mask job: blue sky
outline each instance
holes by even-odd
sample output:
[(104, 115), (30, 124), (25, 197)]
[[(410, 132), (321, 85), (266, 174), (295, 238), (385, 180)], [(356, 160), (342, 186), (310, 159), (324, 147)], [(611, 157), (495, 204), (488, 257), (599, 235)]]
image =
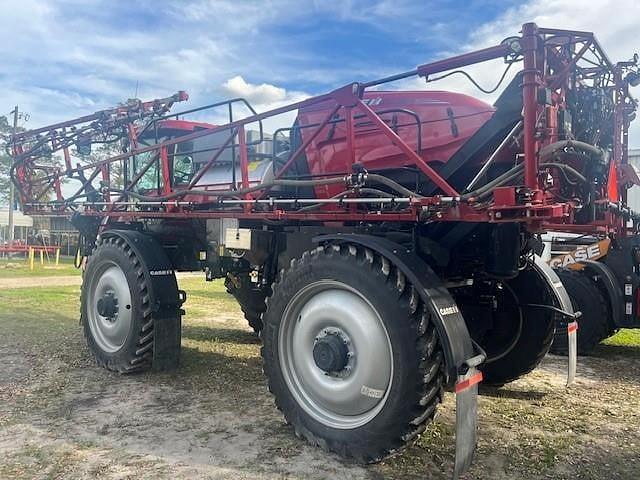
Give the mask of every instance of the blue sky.
[[(0, 53), (4, 62), (0, 74), (0, 115), (8, 113), (16, 102), (31, 115), (31, 127), (108, 107), (136, 94), (143, 99), (168, 95), (182, 88), (190, 92), (193, 104), (218, 100), (226, 96), (241, 95), (250, 98), (260, 110), (329, 90), (349, 81), (369, 79), (412, 68), (418, 64), (469, 49), (488, 46), (517, 33), (522, 22), (533, 20), (542, 25), (595, 31), (614, 59), (630, 57), (640, 46), (636, 39), (640, 24), (640, 3), (634, 0), (564, 1), (559, 4), (548, 0), (512, 1), (474, 0), (466, 2), (411, 0), (308, 0), (3, 0), (0, 4)], [(495, 67), (482, 67), (475, 73), (487, 86), (496, 82)], [(457, 80), (439, 87), (471, 92), (467, 85)], [(411, 88), (425, 88), (417, 81), (404, 84)]]

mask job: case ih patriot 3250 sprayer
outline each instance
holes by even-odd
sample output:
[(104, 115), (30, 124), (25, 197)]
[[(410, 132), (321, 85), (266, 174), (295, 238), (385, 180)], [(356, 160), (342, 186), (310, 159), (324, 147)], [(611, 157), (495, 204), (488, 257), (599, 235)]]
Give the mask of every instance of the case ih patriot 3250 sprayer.
[[(183, 294), (178, 288), (174, 271), (205, 271), (207, 280), (223, 278), (254, 329), (261, 332), (264, 369), (277, 405), (297, 434), (314, 444), (362, 461), (377, 461), (417, 437), (433, 417), (446, 389), (455, 390), (457, 409), (455, 476), (469, 466), (475, 445), (477, 382), (501, 385), (532, 371), (550, 347), (557, 315), (570, 320), (570, 346), (577, 312), (554, 271), (536, 255), (542, 251), (540, 231), (590, 227), (624, 236), (624, 206), (611, 196), (617, 168), (626, 160), (626, 128), (636, 106), (627, 89), (638, 77), (636, 61), (612, 64), (591, 33), (542, 28), (525, 23), (521, 34), (498, 45), (426, 65), (379, 80), (349, 84), (332, 92), (267, 112), (234, 119), (234, 106), (247, 103), (239, 98), (176, 114), (168, 112), (174, 102), (187, 99), (185, 94), (147, 103), (135, 103), (14, 136), (12, 176), (26, 212), (47, 215), (70, 215), (82, 235), (81, 254), (86, 259), (81, 298), (81, 321), (89, 347), (101, 366), (123, 373), (178, 365)], [(474, 64), (503, 58), (507, 69), (519, 70), (493, 106), (465, 95), (440, 91), (381, 91), (382, 84), (417, 76), (432, 82)], [(104, 160), (87, 160), (90, 143), (121, 142), (123, 153)], [(297, 115), (294, 124), (267, 137), (262, 122), (288, 111)], [(215, 125), (184, 119), (219, 107), (228, 111), (228, 123)], [(51, 152), (63, 152), (64, 163), (50, 167)], [(575, 350), (570, 358), (570, 378), (575, 371)]]

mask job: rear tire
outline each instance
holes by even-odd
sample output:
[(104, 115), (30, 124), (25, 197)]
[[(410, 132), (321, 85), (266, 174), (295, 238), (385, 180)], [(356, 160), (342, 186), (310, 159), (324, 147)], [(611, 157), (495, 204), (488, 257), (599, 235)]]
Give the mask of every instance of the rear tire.
[[(566, 289), (575, 310), (579, 310), (583, 314), (577, 320), (578, 324), (577, 339), (577, 349), (579, 355), (589, 355), (599, 343), (613, 334), (609, 324), (610, 313), (607, 300), (601, 290), (585, 271), (581, 270), (577, 271), (561, 268), (556, 271)], [(556, 318), (556, 329), (551, 352), (560, 355), (568, 355), (567, 318)]]
[(416, 438), (434, 417), (437, 405), (442, 399), (445, 376), (443, 352), (428, 311), (416, 291), (389, 261), (367, 249), (351, 245), (332, 245), (304, 253), (301, 259), (292, 261), (288, 270), (281, 272), (268, 301), (264, 321), (262, 357), (270, 391), (274, 394), (276, 404), (298, 436), (317, 446), (365, 462), (377, 461)]
[(229, 294), (233, 295), (239, 304), (246, 320), (255, 333), (259, 335), (263, 328), (263, 324), (262, 317), (267, 308), (266, 303), (266, 295), (264, 291), (251, 283), (248, 278), (227, 276), (225, 280), (225, 286)]
[[(508, 282), (509, 289), (513, 294), (516, 302), (513, 306), (520, 309), (522, 325), (519, 337), (508, 353), (495, 361), (483, 364), (480, 368), (483, 373), (485, 384), (498, 387), (515, 380), (529, 373), (537, 367), (549, 350), (552, 342), (555, 326), (555, 316), (553, 312), (541, 308), (525, 307), (529, 303), (546, 304), (546, 295), (540, 293), (546, 288), (541, 285), (536, 274), (532, 271), (523, 272), (513, 280)], [(489, 331), (488, 336), (496, 335), (499, 333)], [(510, 321), (511, 326), (516, 322)]]

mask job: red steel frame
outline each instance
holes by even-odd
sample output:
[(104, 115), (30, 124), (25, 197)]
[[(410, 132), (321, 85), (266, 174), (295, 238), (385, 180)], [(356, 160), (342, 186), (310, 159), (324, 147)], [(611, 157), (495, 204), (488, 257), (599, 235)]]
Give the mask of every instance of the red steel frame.
[[(557, 101), (563, 101), (565, 90), (571, 80), (572, 69), (587, 52), (595, 53), (601, 60), (603, 69), (619, 72), (619, 68), (610, 63), (592, 33), (538, 28), (533, 22), (523, 25), (522, 36), (508, 39), (499, 45), (420, 66), (413, 70), (370, 82), (349, 84), (332, 92), (211, 128), (192, 133), (147, 147), (138, 147), (133, 119), (124, 128), (129, 134), (131, 151), (100, 161), (72, 167), (68, 148), (64, 147), (65, 170), (35, 164), (38, 156), (29, 156), (21, 143), (37, 134), (73, 126), (91, 118), (87, 117), (22, 134), (14, 140), (12, 152), (16, 160), (12, 173), (26, 212), (44, 215), (62, 215), (71, 213), (71, 207), (78, 207), (83, 215), (120, 218), (209, 218), (232, 217), (244, 219), (257, 219), (312, 221), (415, 221), (419, 220), (489, 222), (519, 221), (527, 223), (532, 231), (546, 226), (564, 222), (563, 228), (571, 227), (572, 203), (551, 198), (540, 186), (538, 167), (538, 152), (542, 146), (553, 142), (553, 135), (544, 136), (538, 124), (544, 106), (539, 104), (538, 93), (541, 88), (551, 89)], [(370, 199), (360, 205), (369, 205), (369, 209), (359, 211), (342, 203), (329, 211), (300, 212), (280, 209), (273, 203), (267, 211), (256, 211), (256, 205), (267, 206), (268, 188), (245, 194), (234, 203), (242, 209), (234, 210), (221, 210), (216, 202), (198, 200), (196, 184), (207, 169), (216, 162), (224, 150), (234, 145), (238, 148), (242, 190), (249, 187), (249, 164), (245, 133), (246, 126), (285, 113), (328, 101), (334, 104), (324, 119), (275, 174), (276, 179), (281, 178), (340, 109), (345, 112), (347, 147), (351, 152), (355, 152), (354, 114), (364, 114), (428, 178), (441, 190), (442, 194), (424, 198), (419, 196), (401, 199), (406, 208), (389, 212), (376, 206), (381, 203)], [(463, 200), (455, 188), (432, 168), (362, 100), (365, 89), (393, 81), (414, 76), (424, 77), (502, 57), (511, 61), (523, 59), (523, 73), (524, 187), (530, 191), (530, 202), (499, 205), (475, 204), (473, 198)], [(101, 174), (104, 183), (108, 184), (110, 165), (151, 151), (151, 159), (132, 179), (114, 201), (105, 191), (104, 202), (65, 202), (61, 190), (61, 182), (65, 176), (79, 176), (90, 170), (89, 182)], [(174, 190), (171, 185), (169, 152), (175, 145), (216, 133), (226, 130), (230, 134), (184, 189)], [(624, 121), (629, 95), (618, 73), (615, 79), (618, 103), (615, 114), (616, 141), (613, 160), (617, 165), (626, 160), (626, 144), (628, 121)], [(158, 160), (164, 185), (156, 202), (129, 202), (128, 196), (147, 170)], [(552, 54), (561, 57), (561, 45), (583, 45), (571, 58), (548, 58)], [(564, 70), (551, 76), (545, 75), (545, 69), (551, 61), (563, 62)], [(55, 190), (58, 202), (39, 202), (50, 188)], [(553, 41), (563, 38), (556, 52)], [(52, 150), (58, 150), (54, 136), (51, 142)], [(77, 194), (87, 193), (88, 183)], [(45, 173), (38, 178), (35, 173), (38, 169)], [(34, 187), (40, 187), (40, 194), (34, 195)], [(137, 210), (139, 206), (154, 207)], [(597, 228), (591, 224), (582, 228)], [(356, 162), (352, 153), (351, 163)]]

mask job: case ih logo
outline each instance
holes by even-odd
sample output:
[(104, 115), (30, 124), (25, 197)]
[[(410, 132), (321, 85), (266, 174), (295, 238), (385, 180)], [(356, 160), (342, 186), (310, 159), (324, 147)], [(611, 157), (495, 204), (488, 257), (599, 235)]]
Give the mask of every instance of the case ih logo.
[(459, 308), (455, 305), (451, 305), (453, 306), (439, 308), (439, 311), (442, 316), (450, 315), (459, 313)]
[(605, 239), (587, 246), (579, 246), (572, 252), (562, 255), (555, 256), (549, 260), (549, 265), (554, 268), (563, 267), (567, 267), (571, 268), (572, 265), (577, 264), (574, 268), (580, 268), (581, 266), (579, 262), (587, 260), (596, 260), (606, 255), (610, 244), (610, 239)]
[(166, 276), (171, 275), (174, 273), (173, 270), (150, 270), (149, 273), (150, 276)]

